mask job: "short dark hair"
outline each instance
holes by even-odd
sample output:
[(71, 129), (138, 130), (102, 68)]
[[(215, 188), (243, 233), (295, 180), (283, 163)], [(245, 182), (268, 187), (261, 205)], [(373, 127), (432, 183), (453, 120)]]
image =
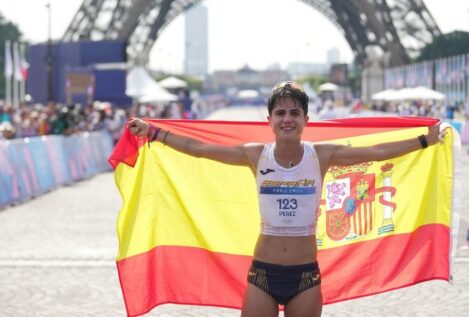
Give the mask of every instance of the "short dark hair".
[(303, 110), (305, 117), (308, 113), (308, 105), (309, 99), (303, 89), (301, 85), (293, 81), (286, 81), (277, 84), (274, 86), (268, 99), (268, 112), (269, 116), (272, 115), (273, 109), (277, 102), (283, 99), (287, 98), (291, 98), (294, 102), (299, 104)]

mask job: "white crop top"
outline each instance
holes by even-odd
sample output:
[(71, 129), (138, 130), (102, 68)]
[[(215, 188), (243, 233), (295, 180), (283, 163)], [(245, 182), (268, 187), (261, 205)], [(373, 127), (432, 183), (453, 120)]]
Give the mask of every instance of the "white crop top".
[(309, 142), (303, 142), (304, 152), (303, 157), (299, 164), (290, 168), (283, 167), (277, 163), (274, 157), (275, 144), (269, 144), (265, 145), (258, 163), (256, 177), (261, 218), (261, 234), (277, 236), (307, 236), (316, 234), (317, 212), (320, 202), (322, 186), (322, 180), (319, 162), (313, 143)]

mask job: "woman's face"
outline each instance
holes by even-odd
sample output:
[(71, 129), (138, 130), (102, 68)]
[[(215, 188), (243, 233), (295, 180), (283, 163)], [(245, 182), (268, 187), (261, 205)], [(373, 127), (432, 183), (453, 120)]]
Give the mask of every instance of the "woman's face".
[(290, 98), (283, 98), (278, 101), (273, 108), (271, 116), (268, 116), (269, 123), (277, 139), (294, 140), (300, 139), (304, 127), (309, 120), (309, 116), (306, 116), (300, 105)]

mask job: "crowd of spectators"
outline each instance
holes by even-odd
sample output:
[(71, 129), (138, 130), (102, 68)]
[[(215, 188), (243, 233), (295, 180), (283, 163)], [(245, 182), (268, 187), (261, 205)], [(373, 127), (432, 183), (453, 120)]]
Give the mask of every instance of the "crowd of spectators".
[(38, 104), (22, 104), (19, 108), (14, 108), (0, 101), (0, 139), (11, 139), (51, 135), (71, 135), (79, 133), (105, 130), (112, 134), (115, 142), (119, 139), (129, 118), (135, 116), (144, 118), (185, 119), (201, 119), (215, 110), (227, 106), (223, 98), (213, 97), (207, 98), (199, 98), (195, 101), (187, 98), (176, 102), (157, 104), (138, 104), (131, 107), (117, 108), (106, 102), (97, 102), (87, 105), (78, 104), (66, 105), (58, 103)]
[(78, 133), (96, 131), (105, 129), (114, 135), (117, 139), (128, 119), (128, 113), (122, 109), (116, 109), (105, 103), (97, 103), (86, 106), (80, 104), (68, 105), (50, 103), (46, 105), (40, 104), (28, 105), (30, 104), (23, 104), (17, 109), (4, 104), (0, 104), (0, 139), (8, 139), (32, 137), (55, 134), (56, 135), (70, 135)]
[(454, 105), (450, 103), (438, 103), (426, 101), (414, 101), (410, 102), (392, 103), (387, 103), (373, 104), (371, 108), (373, 110), (382, 111), (386, 112), (393, 113), (400, 116), (419, 116), (432, 117), (444, 119), (454, 119), (458, 116), (463, 116), (464, 112), (463, 105)]

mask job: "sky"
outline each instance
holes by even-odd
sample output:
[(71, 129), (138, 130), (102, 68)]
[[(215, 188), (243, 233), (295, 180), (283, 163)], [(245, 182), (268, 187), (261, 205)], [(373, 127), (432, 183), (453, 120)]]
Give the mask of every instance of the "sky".
[[(247, 65), (255, 69), (263, 69), (273, 64), (279, 64), (284, 67), (291, 62), (313, 62), (322, 63), (326, 61), (326, 51), (334, 47), (341, 51), (341, 62), (350, 62), (353, 58), (352, 52), (342, 33), (320, 13), (313, 8), (297, 0), (206, 0), (202, 2), (208, 8), (209, 38), (209, 71), (224, 69), (231, 70)], [(0, 11), (4, 17), (17, 25), (23, 34), (25, 39), (33, 43), (43, 42), (47, 40), (48, 32), (48, 12), (45, 4), (51, 2), (52, 37), (55, 41), (60, 39), (83, 0), (0, 0)], [(150, 57), (150, 68), (176, 73), (182, 72), (184, 57), (184, 20), (182, 14), (172, 22), (162, 33), (153, 48)], [(443, 33), (459, 30), (469, 31), (469, 0), (424, 0), (427, 6)]]

